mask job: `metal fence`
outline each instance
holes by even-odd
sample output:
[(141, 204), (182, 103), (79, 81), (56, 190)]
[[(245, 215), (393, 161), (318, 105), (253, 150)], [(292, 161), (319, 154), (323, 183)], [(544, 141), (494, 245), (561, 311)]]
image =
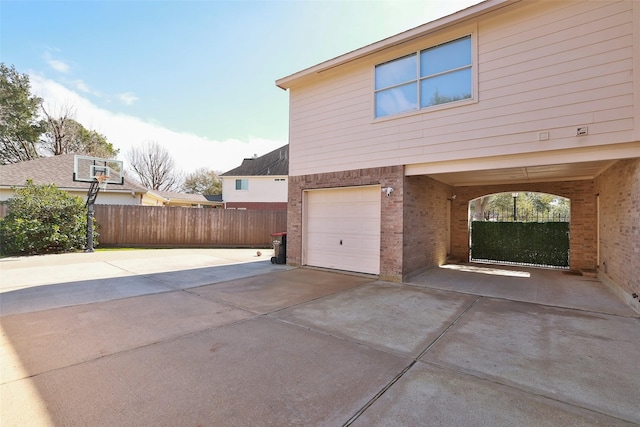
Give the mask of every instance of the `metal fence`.
[(100, 246), (165, 247), (271, 247), (273, 243), (271, 233), (286, 231), (287, 215), (286, 211), (248, 210), (228, 210), (222, 209), (134, 206), (128, 205), (95, 205), (95, 216), (99, 235), (97, 239)]
[(478, 221), (509, 222), (569, 222), (569, 214), (565, 212), (555, 211), (543, 211), (523, 209), (517, 209), (514, 216), (514, 209), (497, 209), (483, 212), (482, 218), (477, 218), (475, 214), (471, 219)]

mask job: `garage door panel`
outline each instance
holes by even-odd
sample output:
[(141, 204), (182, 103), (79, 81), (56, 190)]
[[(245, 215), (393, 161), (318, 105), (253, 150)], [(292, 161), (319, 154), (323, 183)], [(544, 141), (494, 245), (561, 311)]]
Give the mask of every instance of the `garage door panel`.
[(306, 249), (305, 264), (315, 266), (375, 274), (379, 274), (380, 238), (380, 186), (329, 190), (317, 190), (307, 192), (306, 203), (306, 218), (305, 243)]

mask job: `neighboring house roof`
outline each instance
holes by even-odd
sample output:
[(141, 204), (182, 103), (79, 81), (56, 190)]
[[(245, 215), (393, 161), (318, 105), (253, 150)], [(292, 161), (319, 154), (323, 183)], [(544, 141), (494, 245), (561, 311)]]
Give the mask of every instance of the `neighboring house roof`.
[[(67, 190), (84, 190), (89, 188), (90, 183), (73, 181), (74, 161), (75, 154), (65, 154), (57, 156), (45, 157), (32, 160), (16, 163), (4, 165), (0, 165), (0, 187), (8, 188), (13, 187), (25, 187), (28, 179), (39, 185), (54, 184), (60, 189)], [(124, 185), (109, 184), (109, 190), (142, 193), (146, 193), (147, 189), (133, 181), (125, 177)]]
[(206, 195), (204, 196), (207, 200), (215, 202), (221, 202), (223, 201), (222, 194), (218, 194), (220, 195)]
[(211, 200), (207, 197), (203, 195), (199, 194), (193, 194), (172, 192), (155, 190), (149, 190), (149, 193), (153, 194), (157, 196), (166, 200), (165, 204), (170, 205), (191, 205), (195, 204), (204, 205), (208, 205), (212, 206), (221, 205), (221, 200), (219, 201)]
[(289, 144), (275, 150), (260, 157), (249, 158), (245, 158), (240, 166), (222, 174), (219, 176), (243, 176), (288, 175), (289, 165)]

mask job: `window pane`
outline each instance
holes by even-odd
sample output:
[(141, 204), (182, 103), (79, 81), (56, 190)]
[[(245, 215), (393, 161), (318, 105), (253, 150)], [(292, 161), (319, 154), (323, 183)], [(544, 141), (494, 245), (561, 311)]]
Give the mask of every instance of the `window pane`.
[(461, 67), (471, 65), (471, 39), (468, 35), (467, 37), (450, 42), (422, 51), (420, 57), (421, 77), (428, 76)]
[(413, 110), (417, 109), (418, 104), (417, 99), (417, 85), (416, 82), (382, 91), (376, 93), (376, 117), (380, 117), (384, 116)]
[(417, 62), (416, 55), (415, 54), (376, 66), (375, 71), (375, 89), (380, 89), (400, 84), (413, 80), (417, 80)]
[(235, 183), (236, 185), (235, 186), (236, 190), (248, 190), (248, 179), (236, 179)]
[(421, 81), (421, 107), (425, 107), (471, 98), (472, 87), (471, 78), (471, 68), (465, 69), (449, 73), (426, 79)]

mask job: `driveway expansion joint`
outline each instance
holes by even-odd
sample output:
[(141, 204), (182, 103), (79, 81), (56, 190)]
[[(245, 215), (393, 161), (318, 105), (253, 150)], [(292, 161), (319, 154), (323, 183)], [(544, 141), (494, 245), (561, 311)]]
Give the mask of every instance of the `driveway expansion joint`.
[(464, 309), (457, 317), (454, 321), (449, 324), (445, 330), (441, 333), (417, 356), (415, 360), (417, 361), (427, 353), (445, 334), (459, 322), (466, 313), (470, 311), (473, 306), (481, 299), (485, 297), (479, 295), (475, 300)]
[(372, 405), (390, 388), (410, 369), (416, 364), (416, 360), (414, 360), (408, 365), (390, 381), (377, 393), (345, 423), (344, 423), (342, 427), (347, 427), (354, 423), (371, 405)]
[[(415, 365), (424, 354), (430, 349), (453, 327), (457, 324), (460, 320), (483, 296), (479, 296), (472, 302), (457, 316), (455, 320), (448, 325), (443, 332), (439, 334), (437, 338), (430, 343), (417, 357), (413, 358), (411, 362), (380, 390), (347, 421), (342, 427), (347, 427), (354, 423), (359, 417), (381, 397), (398, 381)], [(385, 350), (377, 349), (381, 351), (387, 351)], [(392, 351), (388, 353), (395, 354)], [(366, 345), (362, 343), (357, 344)]]

